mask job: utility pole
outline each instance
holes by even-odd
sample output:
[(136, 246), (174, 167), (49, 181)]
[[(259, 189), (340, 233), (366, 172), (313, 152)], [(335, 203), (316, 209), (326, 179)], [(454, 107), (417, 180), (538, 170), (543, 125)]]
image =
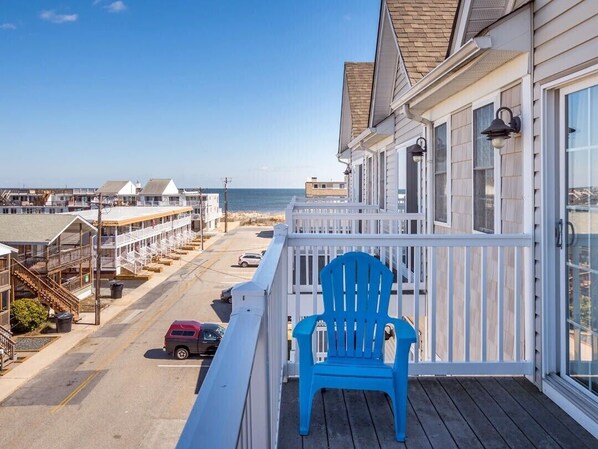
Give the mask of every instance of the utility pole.
[(200, 225), (201, 245), (201, 249), (203, 252), (204, 248), (204, 226), (203, 219), (204, 221), (203, 198), (202, 189), (200, 186), (199, 191), (200, 213)]
[(224, 207), (225, 229), (225, 233), (229, 232), (228, 231), (228, 197), (227, 184), (231, 182), (232, 180), (231, 178), (225, 177), (223, 181), (224, 183)]
[(101, 306), (100, 297), (101, 275), (101, 247), (102, 219), (101, 213), (102, 209), (102, 195), (103, 194), (99, 193), (98, 198), (98, 207), (97, 226), (96, 249), (96, 277), (95, 300), (95, 325), (100, 325), (100, 314)]

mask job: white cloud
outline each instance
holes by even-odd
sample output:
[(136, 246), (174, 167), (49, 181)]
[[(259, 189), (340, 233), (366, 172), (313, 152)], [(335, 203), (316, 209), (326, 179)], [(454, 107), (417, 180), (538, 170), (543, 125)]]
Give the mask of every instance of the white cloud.
[(0, 24), (0, 29), (5, 30), (14, 30), (17, 28), (15, 24), (9, 23), (4, 23)]
[(108, 5), (104, 6), (108, 11), (112, 13), (116, 13), (121, 12), (127, 9), (127, 7), (123, 1), (119, 0), (113, 2)]
[(71, 15), (63, 14), (58, 14), (53, 10), (44, 10), (39, 15), (40, 19), (53, 23), (59, 24), (69, 22), (75, 22), (78, 18), (78, 14), (69, 14)]

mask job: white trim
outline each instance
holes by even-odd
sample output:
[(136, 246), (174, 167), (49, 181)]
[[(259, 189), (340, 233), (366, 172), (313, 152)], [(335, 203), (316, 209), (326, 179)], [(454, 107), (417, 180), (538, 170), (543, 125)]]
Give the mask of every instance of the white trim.
[[(594, 435), (598, 437), (598, 427), (595, 421), (589, 418), (574, 402), (571, 397), (551, 383), (549, 376), (560, 371), (565, 356), (563, 349), (566, 336), (563, 332), (564, 322), (564, 297), (561, 285), (557, 286), (557, 278), (553, 270), (561, 277), (563, 268), (562, 258), (555, 246), (554, 225), (562, 215), (564, 204), (556, 207), (555, 198), (562, 199), (563, 163), (557, 164), (562, 155), (560, 150), (562, 143), (555, 145), (554, 133), (562, 123), (564, 108), (562, 100), (559, 110), (555, 109), (556, 100), (561, 98), (571, 87), (575, 90), (587, 88), (587, 83), (596, 84), (595, 77), (598, 73), (598, 64), (577, 72), (544, 84), (540, 84), (540, 147), (541, 169), (540, 175), (542, 193), (540, 197), (541, 205), (541, 235), (540, 239), (541, 253), (541, 309), (542, 349), (541, 353), (542, 363), (541, 372), (543, 392)], [(567, 375), (556, 377), (566, 385), (571, 386)], [(561, 175), (557, 186), (553, 178), (558, 168)], [(558, 297), (558, 306), (549, 302)], [(586, 392), (582, 397), (589, 398), (590, 394)], [(571, 390), (583, 395), (577, 388)]]
[[(471, 164), (472, 174), (471, 178), (472, 206), (471, 228), (473, 234), (488, 234), (475, 229), (475, 195), (474, 164), (475, 154), (474, 141), (475, 143), (473, 116), (475, 110), (488, 105), (492, 103), (494, 107), (494, 115), (501, 105), (501, 91), (499, 90), (484, 97), (472, 102), (471, 107), (472, 120), (471, 121), (471, 143), (472, 155)], [(501, 172), (501, 157), (500, 152), (493, 148), (494, 162), (494, 227), (493, 234), (501, 234)]]
[[(416, 137), (403, 142), (394, 146), (396, 161), (395, 167), (396, 181), (395, 191), (397, 206), (398, 208), (398, 193), (400, 174), (400, 168), (401, 154), (405, 153), (404, 159), (405, 167), (405, 177), (406, 175), (407, 159), (409, 156), (407, 153), (407, 147), (414, 144), (419, 137)], [(407, 201), (408, 193), (407, 181), (405, 178), (405, 201)], [(418, 201), (419, 206), (419, 175), (418, 177), (418, 182), (416, 194)], [(421, 213), (421, 207), (420, 210)]]
[[(434, 198), (434, 209), (431, 214), (434, 218), (433, 222), (435, 226), (450, 228), (452, 227), (452, 145), (451, 135), (452, 133), (451, 115), (448, 115), (434, 122), (433, 136), (432, 149), (428, 148), (428, 151), (433, 150), (434, 154), (433, 175), (434, 185), (429, 189)], [(447, 206), (447, 222), (436, 221), (435, 208), (436, 176), (435, 163), (436, 159), (435, 150), (436, 128), (446, 123), (446, 165), (447, 187), (446, 185), (447, 197)]]

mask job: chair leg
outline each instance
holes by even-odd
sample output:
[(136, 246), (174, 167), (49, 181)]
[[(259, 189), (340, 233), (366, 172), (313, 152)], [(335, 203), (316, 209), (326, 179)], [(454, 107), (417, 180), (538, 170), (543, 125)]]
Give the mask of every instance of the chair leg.
[(300, 413), (300, 417), (299, 434), (305, 436), (309, 434), (310, 425), (311, 419), (313, 396), (313, 392), (311, 390), (311, 382), (304, 382), (300, 377), (299, 384), (299, 391)]
[(407, 398), (408, 380), (407, 376), (399, 376), (399, 378), (395, 380), (395, 391), (392, 399), (395, 431), (395, 437), (398, 442), (405, 442), (406, 433)]

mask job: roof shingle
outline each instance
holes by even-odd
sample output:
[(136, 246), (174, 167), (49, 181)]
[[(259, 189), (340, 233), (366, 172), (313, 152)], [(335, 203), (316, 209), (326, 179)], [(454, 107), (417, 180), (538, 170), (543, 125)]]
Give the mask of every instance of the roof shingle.
[(373, 81), (374, 64), (369, 62), (345, 62), (345, 74), (348, 91), (349, 100), (351, 115), (351, 139), (356, 137), (367, 128), (370, 109), (371, 96)]
[(415, 2), (411, 0), (386, 0), (387, 5), (393, 25), (407, 73), (412, 85), (416, 83), (445, 59), (458, 4), (458, 0), (419, 0)]

